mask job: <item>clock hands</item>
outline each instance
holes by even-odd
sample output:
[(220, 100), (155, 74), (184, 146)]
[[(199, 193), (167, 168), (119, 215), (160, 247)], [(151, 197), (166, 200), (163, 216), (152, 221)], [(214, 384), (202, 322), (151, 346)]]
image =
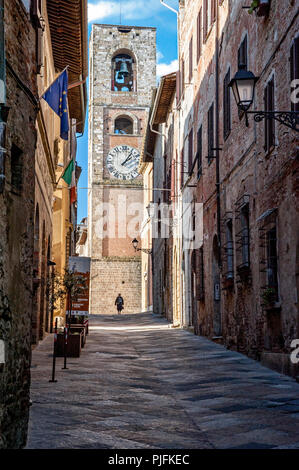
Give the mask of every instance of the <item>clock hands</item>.
[(124, 166), (126, 162), (127, 163), (132, 157), (131, 156), (133, 151), (132, 150), (126, 159), (121, 165)]

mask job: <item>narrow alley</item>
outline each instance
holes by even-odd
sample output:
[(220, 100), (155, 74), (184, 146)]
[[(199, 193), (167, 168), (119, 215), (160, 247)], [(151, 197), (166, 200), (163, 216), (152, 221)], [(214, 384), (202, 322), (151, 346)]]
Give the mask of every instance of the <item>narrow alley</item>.
[(299, 385), (292, 379), (263, 367), (258, 363), (238, 353), (229, 351), (205, 338), (196, 336), (185, 330), (174, 328), (160, 316), (148, 314), (92, 317), (88, 340), (79, 359), (68, 359), (68, 370), (62, 370), (63, 358), (57, 358), (56, 373), (57, 383), (50, 383), (52, 360), (53, 336), (50, 335), (33, 350), (31, 396), (32, 402), (27, 449), (60, 449), (65, 448), (88, 449), (143, 449), (147, 448), (240, 449), (299, 448)]

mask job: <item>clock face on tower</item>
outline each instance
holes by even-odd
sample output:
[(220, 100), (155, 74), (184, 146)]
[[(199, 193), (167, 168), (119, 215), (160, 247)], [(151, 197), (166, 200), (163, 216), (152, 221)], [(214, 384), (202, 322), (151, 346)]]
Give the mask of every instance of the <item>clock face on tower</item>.
[(109, 153), (107, 157), (106, 164), (109, 171), (111, 175), (120, 180), (131, 180), (139, 176), (137, 169), (139, 164), (140, 154), (138, 150), (132, 147), (125, 145), (121, 145), (113, 148)]

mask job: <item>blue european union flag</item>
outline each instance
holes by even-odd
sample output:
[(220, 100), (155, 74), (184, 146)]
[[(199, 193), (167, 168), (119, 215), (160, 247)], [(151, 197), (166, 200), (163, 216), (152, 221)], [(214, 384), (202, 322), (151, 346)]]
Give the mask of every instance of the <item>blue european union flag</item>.
[(60, 135), (63, 140), (68, 140), (69, 125), (68, 112), (67, 100), (68, 82), (68, 75), (66, 69), (53, 83), (49, 88), (42, 96), (42, 97), (49, 105), (60, 118), (61, 120), (61, 126)]

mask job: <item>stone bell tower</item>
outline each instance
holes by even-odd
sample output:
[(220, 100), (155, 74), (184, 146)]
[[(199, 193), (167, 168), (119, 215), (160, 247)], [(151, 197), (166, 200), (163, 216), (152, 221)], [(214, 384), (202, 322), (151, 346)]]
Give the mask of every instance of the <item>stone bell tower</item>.
[(152, 28), (93, 24), (90, 42), (90, 75), (89, 134), (89, 169), (88, 220), (89, 254), (91, 258), (90, 314), (107, 314), (116, 313), (115, 298), (120, 292), (123, 296), (125, 308), (123, 313), (137, 313), (141, 311), (141, 261), (140, 252), (135, 254), (132, 244), (132, 229), (136, 228), (136, 204), (142, 205), (143, 199), (143, 178), (138, 173), (139, 159), (151, 101), (152, 91), (156, 84), (156, 29)]

